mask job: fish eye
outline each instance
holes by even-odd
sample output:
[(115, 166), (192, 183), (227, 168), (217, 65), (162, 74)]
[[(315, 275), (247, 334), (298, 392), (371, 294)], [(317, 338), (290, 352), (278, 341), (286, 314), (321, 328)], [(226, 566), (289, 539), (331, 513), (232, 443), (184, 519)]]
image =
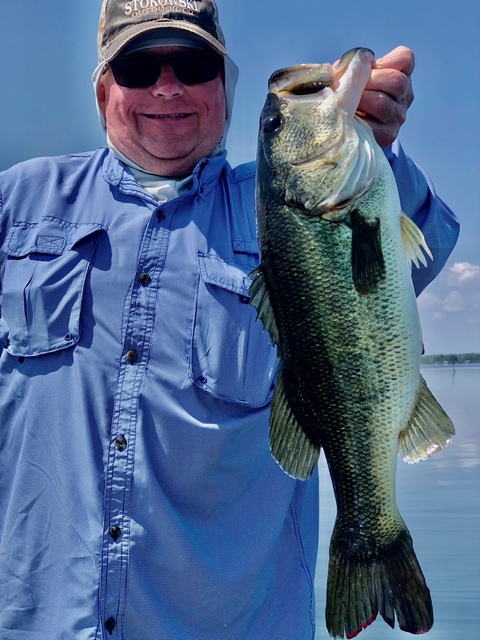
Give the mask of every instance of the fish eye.
[(283, 122), (283, 117), (279, 114), (274, 114), (265, 119), (263, 123), (263, 131), (266, 133), (272, 133), (279, 130), (282, 126), (284, 121)]
[(321, 91), (332, 83), (316, 82), (312, 82), (310, 83), (304, 84), (297, 87), (290, 91), (294, 95), (307, 95), (317, 93)]

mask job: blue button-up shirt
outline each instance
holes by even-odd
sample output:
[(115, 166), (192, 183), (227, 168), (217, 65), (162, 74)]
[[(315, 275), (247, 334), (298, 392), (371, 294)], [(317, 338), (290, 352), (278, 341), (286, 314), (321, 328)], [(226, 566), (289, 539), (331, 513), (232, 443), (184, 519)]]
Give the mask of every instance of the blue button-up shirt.
[[(268, 442), (268, 414), (277, 365), (276, 353), (248, 301), (249, 273), (259, 262), (253, 211), (254, 164), (231, 170), (223, 155), (198, 164), (191, 192), (160, 206), (106, 149), (94, 153), (28, 161), (0, 175), (0, 268), (2, 289), (0, 331), (0, 633), (1, 640), (312, 640), (315, 622), (313, 584), (318, 532), (318, 476), (304, 483), (288, 477), (272, 459)], [(446, 258), (457, 236), (453, 214), (430, 195), (419, 215), (427, 237), (442, 237), (437, 250)]]

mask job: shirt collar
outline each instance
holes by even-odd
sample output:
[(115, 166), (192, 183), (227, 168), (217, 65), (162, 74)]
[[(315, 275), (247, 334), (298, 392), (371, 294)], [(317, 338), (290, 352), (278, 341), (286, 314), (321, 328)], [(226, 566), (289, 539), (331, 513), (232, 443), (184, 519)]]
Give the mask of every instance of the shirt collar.
[[(134, 193), (140, 196), (145, 193), (145, 188), (139, 184), (126, 164), (113, 154), (111, 149), (107, 156), (104, 166), (104, 178), (107, 183), (129, 193)], [(190, 184), (196, 191), (200, 195), (204, 194), (211, 190), (215, 185), (226, 161), (226, 151), (223, 151), (221, 154), (203, 159), (198, 163), (192, 173), (193, 183)], [(172, 196), (183, 195), (183, 192)]]

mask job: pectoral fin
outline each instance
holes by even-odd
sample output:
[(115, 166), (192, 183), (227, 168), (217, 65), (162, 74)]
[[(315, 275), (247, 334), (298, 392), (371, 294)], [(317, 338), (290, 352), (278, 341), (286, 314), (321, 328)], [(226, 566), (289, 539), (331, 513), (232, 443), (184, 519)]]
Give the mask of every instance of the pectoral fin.
[(405, 462), (412, 463), (425, 459), (434, 453), (442, 449), (450, 443), (455, 433), (454, 427), (450, 419), (429, 390), (422, 376), (421, 383), (417, 402), (411, 418), (404, 430), (399, 435), (399, 451)]
[(351, 213), (352, 233), (352, 249), (351, 254), (352, 272), (352, 276), (355, 288), (360, 294), (365, 295), (374, 292), (379, 284), (385, 277), (385, 263), (381, 244), (380, 223), (378, 219), (372, 224), (367, 223), (356, 211)]
[(274, 346), (277, 346), (279, 341), (279, 335), (265, 280), (264, 272), (261, 265), (255, 269), (250, 274), (254, 279), (250, 286), (249, 293), (251, 297), (250, 303), (257, 309), (257, 316), (262, 322), (265, 329), (269, 332), (271, 341)]
[(278, 375), (272, 402), (270, 422), (270, 444), (272, 455), (286, 473), (291, 476), (301, 480), (306, 480), (312, 475), (319, 458), (321, 448), (319, 443), (314, 443), (305, 433), (298, 422), (285, 395), (282, 367), (281, 366)]
[(424, 252), (433, 260), (433, 256), (427, 244), (422, 232), (418, 227), (409, 217), (402, 213), (400, 221), (403, 241), (407, 260), (413, 262), (418, 269), (420, 267), (419, 262), (420, 262), (425, 266), (427, 266), (427, 261)]

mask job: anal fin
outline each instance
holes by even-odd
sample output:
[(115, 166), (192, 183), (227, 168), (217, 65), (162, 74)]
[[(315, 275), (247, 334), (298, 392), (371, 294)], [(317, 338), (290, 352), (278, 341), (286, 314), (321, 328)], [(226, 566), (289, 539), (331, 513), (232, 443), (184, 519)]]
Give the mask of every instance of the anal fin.
[(450, 419), (426, 385), (424, 378), (420, 375), (421, 381), (417, 402), (410, 420), (399, 436), (399, 451), (405, 462), (414, 463), (427, 458), (434, 453), (442, 449), (450, 443), (455, 433), (454, 427)]

